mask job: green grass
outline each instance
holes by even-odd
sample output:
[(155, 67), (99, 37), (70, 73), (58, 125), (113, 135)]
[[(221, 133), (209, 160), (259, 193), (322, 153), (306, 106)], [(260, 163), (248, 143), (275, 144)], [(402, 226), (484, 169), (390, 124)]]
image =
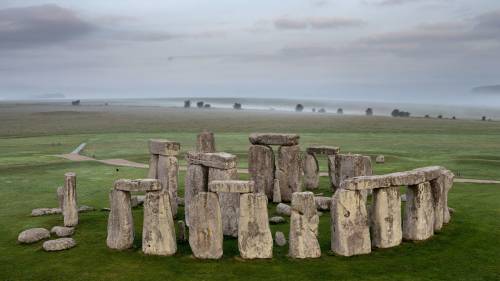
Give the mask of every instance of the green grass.
[[(373, 166), (378, 174), (434, 164), (444, 165), (465, 177), (476, 178), (500, 179), (500, 124), (493, 122), (409, 119), (318, 116), (289, 114), (267, 116), (267, 120), (258, 114), (242, 113), (228, 119), (229, 113), (210, 112), (206, 119), (198, 114), (138, 109), (131, 108), (129, 115), (119, 109), (93, 114), (67, 112), (63, 113), (37, 114), (37, 110), (46, 110), (35, 106), (35, 110), (1, 111), (0, 115), (9, 125), (0, 124), (0, 265), (0, 280), (232, 280), (236, 279), (259, 280), (500, 280), (500, 185), (456, 184), (450, 193), (449, 204), (456, 209), (452, 222), (430, 240), (418, 243), (406, 242), (395, 248), (374, 251), (368, 255), (347, 258), (335, 256), (329, 252), (330, 244), (329, 213), (324, 213), (320, 220), (320, 242), (323, 254), (321, 258), (313, 260), (294, 260), (287, 257), (287, 247), (274, 247), (274, 259), (264, 261), (243, 261), (238, 258), (237, 241), (229, 238), (224, 241), (224, 258), (218, 261), (203, 261), (192, 259), (188, 243), (181, 243), (177, 254), (173, 257), (144, 256), (141, 252), (142, 208), (134, 209), (136, 239), (133, 249), (121, 252), (109, 250), (105, 245), (108, 213), (100, 211), (81, 214), (75, 237), (78, 246), (68, 251), (48, 254), (41, 249), (41, 242), (31, 245), (19, 245), (16, 241), (19, 232), (30, 227), (50, 227), (62, 224), (62, 217), (58, 215), (33, 218), (29, 216), (31, 209), (38, 207), (55, 207), (57, 203), (55, 192), (57, 186), (62, 185), (64, 171), (75, 171), (78, 176), (78, 203), (100, 208), (108, 206), (108, 192), (116, 178), (136, 178), (145, 176), (147, 170), (121, 167), (117, 168), (93, 162), (74, 163), (51, 155), (70, 152), (81, 142), (89, 143), (85, 153), (101, 159), (122, 158), (146, 163), (148, 158), (146, 140), (153, 137), (163, 137), (180, 141), (185, 152), (193, 147), (196, 133), (209, 122), (216, 133), (217, 149), (238, 154), (241, 167), (245, 167), (249, 133), (253, 131), (271, 131), (297, 132), (301, 134), (301, 145), (319, 144), (338, 145), (345, 152), (356, 152), (371, 155), (386, 154), (386, 164)], [(329, 195), (327, 178), (321, 178), (320, 192)], [(271, 226), (272, 231), (281, 230), (288, 237), (288, 224)], [(184, 172), (179, 176), (182, 195), (184, 183)], [(269, 215), (275, 214), (275, 205), (270, 204)], [(99, 121), (95, 116), (108, 118), (106, 122)], [(321, 159), (322, 169), (326, 170), (325, 159)], [(155, 114), (161, 117), (152, 123)]]

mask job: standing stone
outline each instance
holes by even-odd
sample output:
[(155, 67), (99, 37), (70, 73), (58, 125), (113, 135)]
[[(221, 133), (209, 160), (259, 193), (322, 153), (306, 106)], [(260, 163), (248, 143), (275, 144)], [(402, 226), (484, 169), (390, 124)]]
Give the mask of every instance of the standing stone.
[(262, 145), (250, 145), (248, 157), (248, 170), (252, 180), (255, 182), (257, 188), (257, 192), (263, 193), (267, 195), (268, 199), (273, 199), (274, 176), (275, 172), (274, 155), (272, 148), (268, 146)]
[(408, 186), (407, 191), (407, 200), (405, 208), (403, 227), (403, 238), (409, 240), (425, 240), (431, 237), (434, 232), (434, 210), (431, 186), (429, 182), (424, 183), (412, 186)]
[(304, 169), (304, 185), (307, 190), (313, 190), (318, 188), (319, 184), (319, 168), (318, 161), (314, 154), (307, 153), (305, 154)]
[(444, 192), (445, 178), (442, 174), (441, 176), (434, 180), (430, 181), (431, 188), (432, 194), (432, 200), (434, 211), (434, 231), (436, 232), (441, 230), (443, 226), (444, 222)]
[(302, 184), (301, 180), (302, 176), (302, 172), (301, 155), (300, 148), (297, 144), (292, 146), (279, 146), (278, 153), (276, 169), (276, 177), (279, 181), (280, 190), (281, 194), (281, 200), (284, 202), (290, 202), (292, 198), (292, 193), (296, 192), (300, 192), (302, 189)]
[(190, 203), (196, 194), (200, 192), (206, 192), (208, 187), (208, 168), (204, 167), (200, 165), (188, 165), (185, 178), (185, 193), (184, 197), (185, 201), (185, 219), (186, 225), (190, 226), (189, 218), (190, 216), (189, 211), (189, 207)]
[(197, 135), (196, 151), (207, 153), (212, 153), (216, 151), (215, 146), (215, 141), (213, 132), (212, 132), (205, 130), (204, 131)]
[(112, 249), (116, 249), (121, 250), (130, 248), (133, 246), (134, 236), (134, 229), (130, 198), (130, 192), (113, 189), (110, 193), (110, 211), (108, 219), (107, 238), (107, 246)]
[(385, 163), (385, 159), (384, 155), (378, 155), (376, 158), (375, 162), (378, 164), (382, 164)]
[(187, 236), (187, 232), (186, 225), (184, 221), (181, 220), (177, 222), (178, 228), (178, 240), (182, 242), (183, 242), (187, 241), (188, 237)]
[(291, 216), (291, 210), (292, 208), (288, 205), (283, 203), (279, 203), (276, 207), (276, 213), (279, 214), (287, 216)]
[(170, 200), (170, 205), (172, 209), (172, 214), (174, 217), (177, 215), (178, 203), (177, 205), (178, 189), (178, 161), (176, 157), (172, 156), (163, 156), (159, 155), (158, 165), (157, 178), (162, 186), (162, 190), (168, 192)]
[(273, 190), (273, 203), (281, 203), (281, 193), (279, 181), (278, 179), (274, 179)]
[(292, 198), (292, 206), (289, 239), (289, 256), (293, 258), (316, 258), (321, 256), (320, 246), (317, 238), (318, 234), (319, 217), (317, 213), (314, 198), (314, 194), (311, 192), (294, 192)]
[(448, 194), (451, 189), (453, 185), (454, 175), (451, 171), (447, 170), (443, 173), (444, 178), (444, 182), (443, 201), (444, 210), (443, 219), (443, 223), (445, 223), (446, 224), (450, 222), (451, 218), (451, 217), (448, 205)]
[(371, 160), (369, 156), (365, 156), (357, 154), (338, 154), (333, 157), (329, 157), (329, 161), (334, 163), (329, 163), (333, 172), (331, 174), (332, 178), (331, 179), (334, 190), (340, 187), (340, 183), (345, 180), (349, 178), (361, 176), (372, 176), (372, 171)]
[(334, 194), (332, 198), (331, 215), (331, 250), (339, 255), (348, 256), (371, 253), (371, 245), (367, 211), (365, 198), (360, 191), (353, 191), (342, 189), (338, 189)]
[(245, 259), (266, 258), (272, 258), (273, 240), (269, 225), (268, 219), (267, 204), (267, 195), (258, 193), (247, 193), (240, 196), (240, 211), (238, 233), (238, 246), (241, 257)]
[(283, 232), (280, 231), (276, 231), (275, 236), (275, 243), (279, 246), (281, 247), (286, 245), (287, 241)]
[(70, 227), (78, 225), (78, 207), (77, 203), (76, 180), (76, 173), (70, 172), (65, 174), (64, 197), (64, 202), (62, 210), (63, 210), (64, 222), (64, 226)]
[(401, 209), (401, 202), (399, 190), (399, 187), (391, 187), (387, 188), (382, 188), (373, 190), (371, 216), (372, 246), (379, 248), (387, 248), (396, 246), (400, 244), (402, 240)]
[[(228, 236), (237, 237), (238, 235), (239, 205), (240, 206), (240, 193), (232, 193), (220, 192), (218, 194), (221, 211), (222, 218), (223, 234)], [(214, 180), (237, 180), (238, 178), (237, 170), (236, 168), (225, 170), (214, 168), (209, 168), (209, 175), (208, 181), (210, 182)]]
[(159, 156), (158, 154), (151, 154), (149, 162), (149, 167), (148, 174), (147, 178), (153, 179), (157, 179), (158, 164)]
[(194, 256), (201, 259), (218, 259), (222, 257), (223, 253), (223, 240), (222, 221), (219, 200), (215, 193), (205, 192), (200, 192), (194, 196), (190, 205), (189, 205), (191, 220), (189, 226), (189, 243)]
[(142, 242), (142, 249), (144, 254), (169, 256), (174, 254), (177, 250), (175, 230), (170, 203), (169, 194), (166, 190), (159, 191), (147, 192), (144, 203), (144, 216)]
[(65, 187), (61, 186), (57, 188), (57, 196), (59, 207), (61, 210), (62, 211), (64, 203), (64, 188)]

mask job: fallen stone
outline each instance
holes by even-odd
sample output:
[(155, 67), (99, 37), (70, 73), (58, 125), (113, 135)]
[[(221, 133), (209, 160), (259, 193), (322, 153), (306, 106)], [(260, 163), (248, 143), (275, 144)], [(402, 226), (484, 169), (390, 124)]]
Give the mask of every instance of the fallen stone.
[(427, 182), (416, 185), (407, 187), (407, 201), (405, 207), (403, 226), (403, 238), (407, 240), (425, 240), (431, 237), (434, 233), (434, 212), (431, 185)]
[(385, 159), (384, 155), (378, 155), (376, 158), (375, 162), (378, 164), (382, 164), (385, 163)]
[(181, 220), (177, 222), (178, 228), (178, 241), (184, 242), (188, 240), (188, 234), (185, 222)]
[(159, 156), (158, 165), (157, 178), (159, 181), (163, 191), (169, 192), (170, 204), (172, 211), (172, 215), (175, 217), (177, 214), (178, 207), (177, 203), (178, 183), (178, 159), (175, 157)]
[(253, 133), (249, 137), (250, 144), (259, 145), (275, 145), (288, 146), (297, 145), (299, 141), (300, 136), (296, 134), (290, 134), (268, 133)]
[(333, 170), (331, 181), (334, 189), (341, 187), (341, 183), (346, 180), (354, 177), (365, 176), (371, 176), (372, 174), (371, 160), (369, 156), (365, 156), (357, 154), (337, 154), (337, 155), (329, 157), (329, 161), (335, 161), (329, 165)]
[(317, 210), (322, 211), (326, 211), (330, 210), (332, 198), (331, 197), (321, 196), (315, 196), (314, 199)]
[(254, 183), (253, 181), (231, 180), (214, 180), (209, 183), (209, 191), (218, 193), (222, 192), (233, 193), (252, 193), (254, 190)]
[(323, 155), (334, 155), (339, 153), (340, 149), (339, 147), (329, 146), (311, 146), (306, 149), (306, 152), (310, 154)]
[(313, 190), (318, 188), (319, 186), (319, 167), (318, 162), (314, 154), (308, 153), (306, 153), (305, 157), (304, 166), (303, 171), (304, 169), (304, 186), (306, 190)]
[(109, 208), (101, 208), (101, 212), (102, 211), (110, 212), (112, 210)]
[(196, 150), (196, 151), (206, 153), (212, 153), (216, 151), (215, 144), (215, 140), (213, 132), (212, 132), (205, 130), (203, 131), (197, 135)]
[(107, 243), (108, 248), (120, 250), (131, 248), (133, 246), (134, 236), (134, 227), (130, 199), (130, 192), (114, 189), (110, 191), (110, 204), (111, 210), (108, 217), (107, 236), (106, 244)]
[(149, 145), (150, 153), (152, 154), (168, 156), (177, 156), (180, 150), (180, 143), (178, 142), (161, 139), (150, 139), (149, 141)]
[(274, 216), (270, 218), (269, 221), (272, 224), (279, 224), (286, 223), (286, 221), (283, 217), (279, 216)]
[(85, 205), (81, 205), (78, 209), (78, 212), (81, 213), (89, 212), (97, 210), (93, 207)]
[(33, 209), (31, 212), (31, 216), (40, 216), (56, 214), (61, 214), (62, 212), (63, 211), (59, 208), (36, 208), (38, 209)]
[(292, 197), (292, 193), (296, 192), (300, 192), (302, 189), (302, 164), (300, 148), (297, 144), (293, 146), (280, 146), (278, 150), (276, 170), (276, 177), (279, 181), (281, 200), (284, 202), (290, 202)]
[(190, 217), (189, 211), (190, 209), (189, 207), (192, 200), (199, 192), (204, 192), (208, 191), (208, 168), (204, 167), (200, 165), (188, 165), (186, 173), (185, 182), (185, 219), (186, 225), (190, 225), (189, 217)]
[(402, 240), (401, 209), (401, 203), (399, 191), (399, 187), (389, 187), (391, 188), (375, 189), (372, 198), (371, 221), (371, 238), (372, 246), (379, 248), (387, 248), (396, 246), (400, 244)]
[(289, 256), (293, 258), (316, 258), (321, 256), (320, 246), (317, 237), (318, 235), (319, 219), (314, 201), (314, 194), (311, 192), (294, 192), (292, 199), (292, 207), (290, 223), (289, 246)]
[(144, 254), (168, 256), (175, 254), (177, 249), (175, 230), (171, 206), (170, 205), (169, 193), (163, 189), (162, 191), (148, 192), (146, 194), (144, 205), (144, 216), (142, 240), (142, 250)]
[(72, 238), (61, 238), (53, 240), (45, 241), (42, 246), (45, 251), (59, 251), (68, 249), (72, 248), (76, 246), (76, 241)]
[(186, 160), (188, 164), (195, 165), (202, 165), (206, 167), (221, 169), (229, 169), (236, 168), (237, 164), (237, 156), (224, 152), (212, 153), (188, 152), (186, 155)]
[(70, 227), (78, 225), (78, 206), (77, 202), (76, 181), (76, 174), (72, 172), (68, 172), (70, 173), (65, 173), (65, 183), (63, 189), (64, 194), (63, 207), (64, 226)]
[(31, 228), (33, 229), (28, 229), (21, 232), (18, 236), (18, 242), (27, 244), (37, 242), (44, 239), (50, 238), (50, 233), (47, 229), (43, 228)]
[(291, 214), (291, 207), (288, 205), (283, 203), (279, 203), (276, 207), (276, 213), (287, 216), (290, 216)]
[(161, 190), (161, 186), (159, 181), (155, 179), (137, 179), (133, 180), (127, 179), (119, 179), (114, 182), (114, 188), (117, 190), (125, 191), (130, 192), (138, 192), (157, 191)]
[(275, 242), (278, 246), (282, 247), (286, 245), (287, 243), (287, 241), (283, 232), (279, 231), (276, 231), (275, 236)]
[(250, 145), (248, 156), (248, 170), (251, 179), (255, 182), (255, 186), (258, 187), (257, 192), (266, 194), (268, 197), (268, 199), (274, 199), (273, 195), (275, 168), (275, 160), (273, 151), (271, 147), (262, 145)]
[[(238, 224), (239, 216), (240, 198), (240, 194), (236, 193), (228, 193), (222, 192), (217, 194), (219, 198), (219, 202), (221, 210), (223, 234), (227, 236), (238, 237)], [(236, 168), (232, 169), (225, 170), (214, 168), (209, 168), (209, 184), (213, 181), (220, 180), (237, 180), (238, 176)]]
[(273, 203), (281, 203), (281, 193), (279, 181), (278, 179), (274, 179), (273, 190)]
[(194, 256), (200, 259), (218, 259), (222, 257), (223, 253), (223, 241), (222, 220), (219, 202), (219, 200), (216, 194), (207, 192), (200, 192), (192, 198), (192, 201), (188, 208), (190, 209), (189, 239), (189, 243)]
[(55, 226), (51, 229), (50, 233), (54, 234), (59, 237), (65, 237), (70, 236), (74, 234), (74, 227)]

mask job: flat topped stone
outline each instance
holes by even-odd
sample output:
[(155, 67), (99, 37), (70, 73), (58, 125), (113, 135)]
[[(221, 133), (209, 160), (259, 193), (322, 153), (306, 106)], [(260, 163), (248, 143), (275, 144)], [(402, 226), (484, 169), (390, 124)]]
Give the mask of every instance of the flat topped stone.
[(151, 154), (154, 154), (168, 156), (173, 156), (178, 155), (178, 154), (180, 150), (180, 144), (179, 142), (162, 139), (150, 139), (149, 142), (149, 149)]
[(137, 179), (133, 180), (127, 179), (119, 179), (114, 182), (114, 189), (123, 191), (136, 192), (158, 191), (161, 190), (161, 186), (158, 180), (154, 179)]
[(186, 153), (186, 159), (189, 164), (202, 165), (208, 167), (220, 169), (225, 169), (223, 170), (229, 169), (236, 168), (237, 164), (237, 158), (235, 155), (223, 152), (211, 153), (191, 152)]
[(211, 192), (215, 192), (238, 193), (252, 193), (254, 190), (254, 185), (255, 185), (253, 181), (231, 180), (214, 180), (209, 183), (209, 189)]
[(382, 175), (370, 176), (360, 176), (345, 180), (341, 184), (341, 188), (351, 190), (364, 190), (397, 186), (403, 186), (416, 185), (436, 179), (442, 174), (446, 172), (446, 169), (440, 166), (430, 166), (428, 167), (418, 168), (413, 170)]
[(298, 145), (300, 136), (296, 134), (291, 134), (269, 133), (252, 133), (249, 137), (250, 142), (255, 145), (283, 145), (285, 146)]
[(45, 241), (42, 246), (45, 251), (59, 251), (68, 249), (72, 248), (76, 246), (76, 241), (72, 238), (61, 238), (53, 240)]
[(334, 155), (339, 153), (340, 149), (339, 147), (329, 146), (325, 146), (322, 145), (318, 146), (311, 146), (306, 149), (306, 152), (310, 154), (330, 155)]

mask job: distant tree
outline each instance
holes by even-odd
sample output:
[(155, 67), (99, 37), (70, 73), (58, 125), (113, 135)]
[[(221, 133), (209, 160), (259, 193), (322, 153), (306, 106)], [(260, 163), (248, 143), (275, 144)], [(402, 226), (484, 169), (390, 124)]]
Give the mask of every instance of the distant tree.
[(366, 114), (366, 116), (372, 116), (373, 114), (373, 109), (371, 108), (367, 108), (365, 112)]
[(343, 113), (343, 109), (342, 108), (338, 108), (337, 110), (337, 114), (342, 115)]
[(80, 104), (80, 100), (74, 100), (76, 101), (72, 101), (72, 105), (75, 106), (79, 106)]
[(321, 108), (317, 111), (320, 113), (325, 113), (326, 112), (325, 108)]
[(207, 103), (208, 104), (204, 104), (204, 108), (211, 108), (211, 105)]
[(430, 118), (429, 114), (427, 114), (426, 113), (425, 118)]
[(302, 112), (304, 108), (305, 107), (301, 104), (297, 104), (295, 108), (295, 111), (298, 112)]
[(482, 116), (482, 121), (486, 121), (486, 116)]
[(202, 101), (198, 101), (197, 104), (198, 109), (199, 108), (203, 108), (204, 106), (204, 102)]
[(397, 117), (401, 114), (400, 113), (399, 109), (394, 109), (391, 113), (392, 117)]
[(442, 119), (444, 117), (441, 115), (442, 114), (438, 115), (438, 119)]
[(316, 108), (312, 108), (312, 112), (316, 112)]
[(237, 110), (241, 110), (242, 108), (242, 107), (241, 103), (234, 103), (233, 108), (233, 109)]
[(454, 116), (451, 118), (454, 120), (456, 120), (456, 117)]
[(107, 102), (106, 101), (104, 105), (107, 106), (110, 104)]
[(185, 100), (184, 103), (184, 108), (190, 108), (191, 106), (191, 101), (189, 100)]
[(400, 111), (399, 109), (395, 109), (391, 112), (391, 116), (396, 117), (410, 117), (410, 113), (405, 111)]

